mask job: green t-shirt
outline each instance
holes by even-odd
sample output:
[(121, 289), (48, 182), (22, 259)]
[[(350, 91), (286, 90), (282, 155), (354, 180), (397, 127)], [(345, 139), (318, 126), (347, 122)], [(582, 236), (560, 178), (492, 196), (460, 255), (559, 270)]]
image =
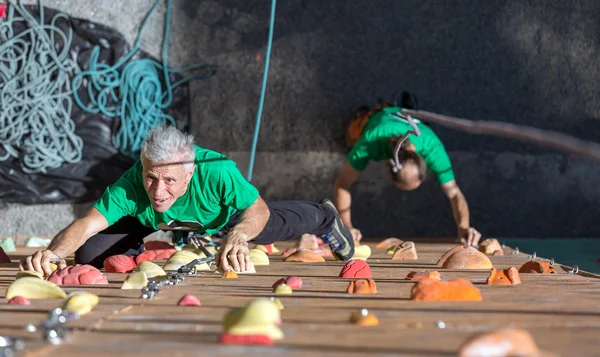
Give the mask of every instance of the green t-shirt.
[[(348, 161), (354, 169), (362, 171), (366, 168), (370, 160), (377, 161), (391, 159), (393, 155), (393, 149), (388, 142), (391, 137), (402, 135), (412, 128), (409, 124), (398, 119), (390, 114), (402, 111), (401, 107), (387, 107), (372, 115), (368, 121), (360, 138), (348, 155)], [(421, 135), (417, 137), (413, 135), (409, 135), (409, 140), (414, 144), (416, 151), (424, 160), (428, 169), (432, 171), (440, 184), (444, 184), (455, 179), (451, 163), (443, 144), (437, 135), (425, 124), (417, 122)]]
[(222, 154), (195, 146), (196, 154), (196, 169), (184, 195), (178, 198), (166, 212), (156, 212), (153, 208), (144, 187), (142, 173), (142, 164), (139, 160), (113, 184), (107, 188), (101, 198), (93, 205), (107, 220), (110, 226), (118, 221), (123, 216), (135, 216), (143, 225), (160, 230), (174, 230), (204, 232), (211, 234), (221, 229), (235, 212), (244, 210), (253, 204), (258, 197), (258, 190), (245, 179), (237, 168), (235, 162), (229, 160)]

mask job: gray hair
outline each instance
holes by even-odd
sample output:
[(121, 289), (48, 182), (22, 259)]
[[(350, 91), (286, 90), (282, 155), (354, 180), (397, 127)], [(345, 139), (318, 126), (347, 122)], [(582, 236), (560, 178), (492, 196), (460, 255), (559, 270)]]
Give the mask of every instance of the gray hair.
[(189, 170), (194, 166), (195, 158), (195, 150), (193, 146), (195, 140), (193, 135), (183, 133), (173, 126), (157, 126), (150, 131), (142, 146), (140, 157), (144, 157), (152, 163), (171, 162), (179, 160), (184, 162), (184, 169)]

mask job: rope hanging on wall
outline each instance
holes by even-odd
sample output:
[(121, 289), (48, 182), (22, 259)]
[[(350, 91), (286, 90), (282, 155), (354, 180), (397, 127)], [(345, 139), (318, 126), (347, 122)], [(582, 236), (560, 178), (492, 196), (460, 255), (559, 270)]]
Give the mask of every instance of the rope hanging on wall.
[[(83, 71), (75, 76), (73, 80), (73, 88), (77, 89), (83, 84), (87, 90), (88, 103), (84, 102), (78, 93), (74, 92), (75, 102), (85, 111), (91, 113), (101, 113), (107, 116), (120, 118), (120, 125), (118, 130), (113, 136), (114, 144), (124, 154), (134, 158), (138, 157), (142, 144), (148, 133), (154, 126), (169, 124), (176, 126), (175, 120), (163, 111), (172, 103), (174, 88), (191, 80), (199, 78), (206, 78), (214, 74), (214, 67), (206, 63), (193, 65), (180, 69), (171, 69), (167, 67), (170, 28), (171, 6), (172, 0), (167, 0), (164, 37), (161, 56), (162, 63), (149, 59), (134, 60), (123, 66), (139, 50), (142, 36), (151, 15), (156, 9), (161, 0), (156, 0), (144, 19), (137, 37), (131, 51), (112, 66), (98, 62), (100, 48), (96, 45), (92, 52), (89, 63), (89, 70)], [(202, 68), (204, 71), (184, 78), (172, 84), (169, 74), (192, 71)], [(165, 85), (163, 89), (160, 75)]]
[[(73, 32), (69, 29), (66, 34), (56, 25), (59, 20), (69, 21), (68, 15), (60, 13), (54, 16), (49, 25), (44, 24), (44, 15), (43, 0), (39, 0), (40, 18), (39, 22), (27, 11), (21, 1), (17, 4), (11, 1), (6, 20), (0, 20), (0, 119), (0, 143), (5, 151), (0, 153), (0, 160), (4, 161), (11, 157), (20, 157), (20, 165), (26, 173), (45, 173), (48, 169), (60, 167), (64, 162), (75, 163), (81, 159), (83, 142), (75, 133), (75, 125), (71, 118), (70, 75), (79, 71), (77, 64), (68, 56)], [(17, 24), (27, 29), (15, 35), (13, 27)], [(20, 16), (15, 16), (15, 10)]]
[(254, 136), (251, 150), (247, 180), (251, 181), (259, 133), (261, 121), (262, 112), (266, 93), (266, 89), (268, 74), (272, 44), (274, 27), (276, 4), (276, 0), (272, 0), (271, 7), (269, 34), (267, 46), (266, 58), (265, 62), (261, 92), (257, 112)]

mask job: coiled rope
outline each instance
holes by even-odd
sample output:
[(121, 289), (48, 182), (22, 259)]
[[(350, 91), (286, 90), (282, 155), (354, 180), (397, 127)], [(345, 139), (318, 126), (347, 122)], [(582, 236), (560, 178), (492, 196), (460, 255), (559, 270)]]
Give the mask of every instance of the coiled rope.
[[(75, 133), (75, 125), (71, 118), (70, 75), (79, 71), (76, 63), (68, 56), (73, 32), (69, 29), (66, 34), (55, 24), (62, 19), (69, 22), (68, 15), (59, 13), (52, 18), (50, 25), (44, 24), (44, 15), (43, 0), (39, 0), (40, 18), (39, 22), (27, 11), (21, 1), (17, 4), (10, 0), (7, 20), (0, 20), (0, 107), (0, 142), (5, 152), (0, 154), (0, 160), (4, 161), (11, 157), (20, 157), (20, 163), (24, 173), (45, 173), (47, 169), (60, 167), (64, 162), (75, 163), (81, 159), (83, 142)], [(27, 29), (15, 35), (13, 26), (20, 22)], [(15, 10), (21, 16), (15, 16)]]
[[(73, 80), (74, 96), (76, 103), (86, 112), (120, 118), (119, 130), (113, 135), (114, 145), (124, 154), (134, 158), (138, 157), (142, 144), (148, 133), (155, 126), (169, 124), (176, 126), (175, 119), (163, 111), (173, 102), (173, 89), (182, 84), (197, 78), (206, 78), (214, 73), (214, 67), (206, 63), (193, 65), (180, 69), (171, 69), (167, 67), (168, 57), (168, 48), (170, 29), (171, 5), (172, 0), (167, 0), (167, 4), (164, 36), (162, 50), (162, 64), (152, 59), (142, 59), (130, 61), (119, 73), (120, 68), (139, 50), (142, 36), (151, 15), (156, 9), (161, 0), (156, 0), (144, 19), (137, 37), (131, 51), (112, 66), (98, 62), (100, 48), (96, 45), (92, 52), (89, 64), (89, 70), (83, 71), (76, 75)], [(202, 69), (206, 71), (186, 77), (172, 84), (169, 74)], [(84, 103), (77, 90), (82, 85), (86, 86), (88, 103)], [(165, 85), (163, 90), (159, 73), (161, 74)]]

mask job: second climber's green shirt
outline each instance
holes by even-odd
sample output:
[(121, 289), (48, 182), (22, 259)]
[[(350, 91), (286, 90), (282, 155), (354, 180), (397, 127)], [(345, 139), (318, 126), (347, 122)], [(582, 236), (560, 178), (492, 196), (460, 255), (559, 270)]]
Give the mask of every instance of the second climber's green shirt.
[(228, 159), (223, 155), (213, 151), (195, 146), (196, 156), (196, 169), (184, 195), (178, 198), (166, 212), (156, 212), (153, 208), (144, 187), (141, 161), (139, 160), (113, 184), (107, 188), (101, 198), (93, 205), (107, 220), (110, 226), (118, 221), (123, 216), (135, 216), (143, 225), (160, 230), (175, 230), (204, 232), (211, 234), (220, 230), (235, 212), (244, 210), (253, 204), (258, 197), (258, 190), (245, 179), (237, 168), (235, 162)]
[[(402, 111), (401, 107), (386, 107), (372, 115), (368, 121), (359, 140), (348, 154), (348, 161), (355, 170), (363, 171), (371, 160), (376, 161), (391, 159), (393, 155), (393, 149), (387, 141), (392, 137), (402, 135), (412, 128), (409, 124), (394, 117), (390, 114)], [(416, 151), (424, 160), (428, 169), (432, 171), (440, 184), (444, 184), (455, 179), (450, 160), (441, 140), (428, 126), (419, 122), (418, 126), (421, 134), (417, 137), (413, 135), (409, 136), (409, 140), (414, 144)]]

